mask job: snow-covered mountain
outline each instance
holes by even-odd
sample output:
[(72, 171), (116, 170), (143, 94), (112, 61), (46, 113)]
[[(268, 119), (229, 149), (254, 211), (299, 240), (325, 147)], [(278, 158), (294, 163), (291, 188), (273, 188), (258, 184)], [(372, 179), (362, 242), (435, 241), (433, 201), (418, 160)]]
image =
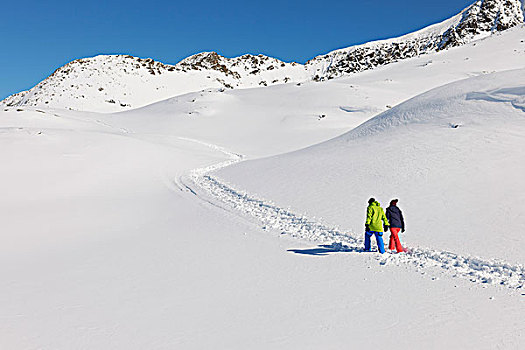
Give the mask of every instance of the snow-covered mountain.
[[(113, 114), (90, 113), (46, 108), (15, 107), (0, 111), (0, 208), (2, 215), (0, 256), (2, 260), (0, 298), (4, 322), (0, 328), (1, 349), (104, 349), (109, 347), (131, 349), (260, 349), (367, 348), (387, 345), (392, 349), (522, 349), (525, 334), (518, 329), (525, 311), (523, 300), (525, 235), (521, 234), (525, 188), (519, 185), (525, 173), (523, 161), (525, 28), (519, 27), (474, 43), (320, 83), (284, 84), (255, 89), (209, 90), (178, 96), (141, 108)], [(383, 203), (398, 197), (408, 225), (402, 243), (417, 250), (407, 254), (362, 253), (360, 242), (369, 195)], [(237, 159), (253, 159), (214, 173), (204, 173)], [(348, 133), (356, 124), (381, 112), (386, 112)], [(199, 187), (186, 179), (196, 173)], [(371, 338), (369, 329), (384, 327)]]
[(94, 57), (75, 60), (58, 69), (49, 77), (30, 90), (13, 95), (2, 101), (4, 106), (38, 106), (102, 112), (111, 112), (135, 108), (174, 96), (207, 88), (232, 88), (266, 86), (296, 80), (305, 80), (306, 76), (303, 66), (295, 63), (287, 63), (261, 55), (246, 55), (232, 59), (223, 57), (214, 52), (205, 52), (187, 58), (176, 65), (168, 65), (149, 59), (143, 59), (127, 55), (101, 55)]
[[(522, 227), (525, 210), (524, 164), (525, 130), (525, 26), (516, 26), (498, 35), (331, 80), (245, 89), (228, 89), (218, 78), (243, 88), (275, 74), (308, 73), (301, 65), (269, 68), (275, 61), (256, 56), (228, 60), (209, 52), (172, 66), (126, 56), (101, 56), (64, 66), (39, 88), (10, 99), (26, 99), (24, 106), (0, 108), (0, 211), (1, 215), (0, 246), (0, 307), (3, 321), (0, 327), (0, 349), (343, 349), (347, 348), (432, 349), (522, 349), (525, 342), (523, 328), (525, 276)], [(372, 195), (384, 205), (398, 197), (408, 226), (400, 238), (407, 252), (399, 254), (362, 251), (367, 200)], [(55, 109), (51, 106), (88, 109), (124, 110), (113, 114)], [(171, 94), (180, 94), (140, 108), (133, 107)], [(213, 88), (181, 94), (213, 82)], [(27, 106), (38, 97), (39, 107)]]
[(224, 74), (225, 80), (219, 81), (227, 88), (259, 86), (266, 86), (281, 83), (286, 83), (292, 80), (303, 79), (306, 77), (302, 71), (303, 66), (295, 62), (287, 63), (261, 54), (256, 56), (248, 54), (233, 58), (227, 58), (220, 55), (215, 52), (204, 52), (189, 57), (183, 60), (176, 65), (176, 69), (184, 72), (199, 71), (216, 71)]
[(388, 64), (400, 60), (465, 44), (523, 23), (525, 0), (481, 0), (468, 7), (459, 14), (443, 22), (398, 38), (373, 42), (338, 50), (316, 57), (305, 64), (288, 63), (262, 55), (245, 55), (233, 58), (226, 58), (214, 52), (204, 52), (189, 57), (174, 65), (168, 65), (152, 60), (123, 55), (103, 55), (75, 60), (58, 69), (49, 77), (28, 91), (17, 93), (0, 102), (0, 106), (44, 106), (77, 110), (104, 112), (115, 112), (139, 107), (174, 96), (210, 88), (247, 88), (310, 80), (318, 81), (330, 79)]
[(480, 39), (498, 31), (502, 31), (523, 23), (525, 0), (479, 0), (457, 15), (438, 24), (433, 25), (416, 32), (392, 39), (377, 41), (334, 51), (315, 58), (306, 63), (307, 68), (315, 80), (321, 80), (330, 79), (351, 73), (367, 70), (393, 62), (431, 52), (462, 45), (476, 39)]

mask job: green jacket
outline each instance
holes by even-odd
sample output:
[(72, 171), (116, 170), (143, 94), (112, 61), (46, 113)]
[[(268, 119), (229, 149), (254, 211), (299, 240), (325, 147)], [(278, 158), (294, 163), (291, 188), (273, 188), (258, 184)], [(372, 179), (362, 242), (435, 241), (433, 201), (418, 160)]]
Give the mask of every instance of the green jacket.
[(379, 202), (376, 201), (372, 203), (367, 207), (367, 213), (366, 224), (369, 225), (370, 231), (383, 232), (383, 223), (388, 226), (390, 225), (387, 219), (383, 210), (380, 206)]

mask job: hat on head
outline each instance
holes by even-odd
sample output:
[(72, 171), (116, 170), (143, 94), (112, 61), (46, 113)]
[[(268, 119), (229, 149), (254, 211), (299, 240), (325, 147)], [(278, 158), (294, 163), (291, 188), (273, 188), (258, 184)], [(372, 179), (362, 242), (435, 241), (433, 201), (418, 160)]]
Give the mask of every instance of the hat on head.
[(396, 206), (398, 201), (398, 199), (392, 199), (390, 203), (390, 205)]
[(376, 201), (375, 198), (371, 197), (373, 198), (371, 198), (368, 200), (368, 204), (371, 204)]

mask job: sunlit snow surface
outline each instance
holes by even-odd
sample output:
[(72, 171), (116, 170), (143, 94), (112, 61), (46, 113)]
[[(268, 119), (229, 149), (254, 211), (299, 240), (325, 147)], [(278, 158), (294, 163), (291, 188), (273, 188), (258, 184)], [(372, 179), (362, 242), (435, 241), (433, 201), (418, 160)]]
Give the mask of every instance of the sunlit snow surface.
[[(523, 186), (525, 30), (521, 27), (462, 47), (393, 64), (380, 69), (322, 83), (292, 84), (234, 91), (209, 89), (171, 98), (143, 108), (111, 115), (42, 108), (7, 108), (0, 113), (0, 211), (2, 215), (0, 349), (229, 349), (406, 348), (517, 349), (523, 347), (523, 234), (525, 191)], [(407, 232), (400, 238), (412, 251), (406, 255), (363, 253), (360, 249), (366, 202), (373, 195), (384, 205), (396, 196), (407, 220)]]

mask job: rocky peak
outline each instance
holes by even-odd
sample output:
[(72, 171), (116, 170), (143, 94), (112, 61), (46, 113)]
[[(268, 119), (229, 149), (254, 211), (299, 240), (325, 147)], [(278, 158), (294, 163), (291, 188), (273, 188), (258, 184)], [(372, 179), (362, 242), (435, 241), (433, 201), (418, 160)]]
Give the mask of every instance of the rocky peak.
[(503, 31), (520, 24), (524, 22), (524, 7), (525, 1), (521, 0), (480, 0), (469, 7), (462, 12), (460, 21), (455, 25), (450, 27), (442, 36), (442, 40), (438, 45), (438, 50), (463, 44), (480, 35), (489, 34), (496, 31)]
[(240, 75), (236, 72), (231, 70), (229, 66), (225, 57), (221, 56), (215, 52), (201, 52), (203, 53), (196, 54), (185, 59), (178, 63), (176, 66), (184, 71), (193, 70), (213, 70), (221, 72), (228, 76), (232, 77), (236, 79), (240, 79)]
[(259, 73), (287, 67), (289, 66), (294, 67), (303, 66), (294, 62), (288, 63), (261, 54), (257, 55), (247, 54), (232, 58), (223, 57), (215, 52), (204, 52), (189, 57), (178, 63), (176, 66), (184, 71), (191, 70), (213, 70), (221, 72), (227, 76), (237, 79), (241, 79), (246, 74), (258, 75)]
[(343, 75), (370, 69), (403, 59), (412, 57), (427, 53), (465, 44), (473, 40), (487, 36), (494, 32), (508, 29), (524, 22), (524, 14), (525, 0), (479, 0), (452, 18), (440, 23), (398, 38), (374, 42), (335, 51), (312, 59), (306, 65), (315, 80), (325, 80)]

